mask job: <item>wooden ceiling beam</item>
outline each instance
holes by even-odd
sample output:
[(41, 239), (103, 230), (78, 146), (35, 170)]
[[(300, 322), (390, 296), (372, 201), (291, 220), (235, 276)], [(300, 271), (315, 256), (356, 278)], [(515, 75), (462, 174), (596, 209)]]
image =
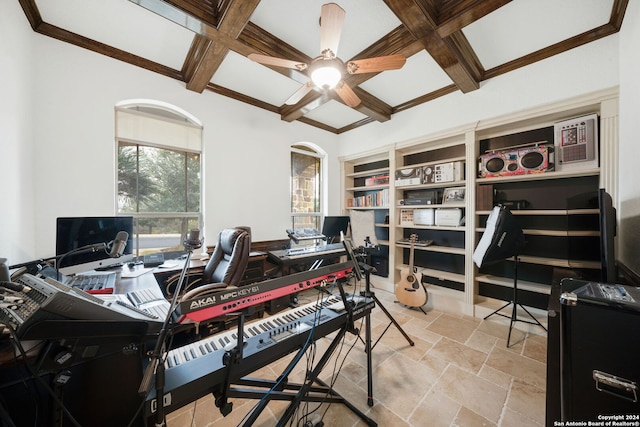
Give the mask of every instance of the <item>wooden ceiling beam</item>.
[(360, 98), (361, 102), (358, 106), (354, 107), (354, 109), (367, 116), (381, 122), (387, 121), (391, 119), (392, 107), (381, 100), (375, 97), (368, 92), (356, 86), (352, 87), (355, 94)]
[(34, 0), (19, 0), (22, 8), (34, 32), (89, 50), (94, 52), (168, 77), (178, 80), (183, 81), (183, 74), (179, 71), (172, 68), (155, 62), (94, 40), (48, 23), (44, 22), (41, 16), (38, 8)]
[[(310, 63), (313, 59), (260, 27), (249, 21), (237, 39), (250, 48), (259, 53), (274, 57), (287, 59), (297, 61), (304, 63)], [(309, 79), (305, 71), (301, 72), (296, 70), (280, 67), (264, 65), (272, 70), (292, 79), (301, 84), (305, 84)]]
[(436, 31), (441, 38), (449, 36), (461, 30), (468, 25), (493, 12), (503, 6), (511, 2), (511, 0), (457, 0), (459, 1), (443, 2), (443, 9), (439, 11)]
[(416, 40), (420, 41), (424, 48), (447, 74), (460, 90), (465, 93), (477, 90), (482, 77), (482, 71), (477, 60), (469, 62), (469, 58), (475, 57), (472, 49), (464, 37), (458, 37), (454, 40), (449, 37), (443, 38), (437, 34), (437, 15), (427, 3), (422, 2), (418, 5), (417, 0), (384, 0), (390, 9), (408, 29)]
[[(235, 40), (239, 36), (260, 0), (231, 0), (225, 4), (226, 8), (225, 12), (215, 13), (210, 8), (206, 9), (208, 3), (204, 2), (197, 6), (187, 0), (164, 0), (170, 5), (206, 25), (212, 29), (217, 27), (217, 32)], [(195, 62), (191, 64), (186, 64), (182, 66), (192, 71), (187, 78), (186, 88), (201, 93), (207, 86), (229, 51), (229, 47), (224, 43), (214, 41), (199, 49), (198, 55), (188, 55), (187, 59)], [(217, 23), (219, 15), (221, 19)]]

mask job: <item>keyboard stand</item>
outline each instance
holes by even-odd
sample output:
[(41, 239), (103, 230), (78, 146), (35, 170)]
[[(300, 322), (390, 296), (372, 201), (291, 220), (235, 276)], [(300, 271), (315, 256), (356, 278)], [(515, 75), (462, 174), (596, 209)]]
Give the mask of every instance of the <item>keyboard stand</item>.
[[(353, 328), (352, 315), (353, 307), (347, 303), (345, 293), (340, 282), (338, 283), (342, 298), (348, 311), (347, 321), (342, 325), (321, 358), (312, 370), (308, 371), (305, 382), (301, 384), (288, 382), (288, 376), (303, 357), (309, 346), (304, 345), (275, 381), (255, 378), (244, 377), (236, 380), (231, 384), (230, 378), (233, 365), (242, 361), (243, 313), (241, 314), (238, 324), (238, 346), (224, 354), (227, 367), (226, 379), (222, 393), (214, 393), (216, 405), (224, 416), (231, 412), (232, 403), (228, 403), (228, 398), (234, 398), (255, 399), (259, 400), (250, 413), (245, 416), (243, 426), (252, 426), (271, 400), (291, 401), (276, 426), (283, 427), (289, 424), (289, 420), (295, 415), (301, 402), (330, 403), (342, 403), (363, 420), (368, 426), (376, 427), (377, 423), (366, 415), (331, 387), (318, 378), (323, 369), (329, 361), (336, 348), (340, 345), (347, 331), (356, 332)], [(251, 387), (242, 389), (240, 386)]]

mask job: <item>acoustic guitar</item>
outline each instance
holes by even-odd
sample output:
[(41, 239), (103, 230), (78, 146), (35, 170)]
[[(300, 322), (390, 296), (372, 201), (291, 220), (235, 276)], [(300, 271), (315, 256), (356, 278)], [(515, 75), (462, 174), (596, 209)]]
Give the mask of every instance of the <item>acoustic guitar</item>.
[(413, 233), (410, 237), (411, 248), (410, 246), (409, 268), (403, 268), (400, 273), (401, 277), (400, 281), (396, 284), (395, 293), (398, 302), (406, 306), (413, 307), (420, 307), (426, 304), (428, 297), (426, 289), (422, 282), (422, 274), (417, 272), (417, 270), (414, 266), (414, 244), (417, 240), (417, 235)]

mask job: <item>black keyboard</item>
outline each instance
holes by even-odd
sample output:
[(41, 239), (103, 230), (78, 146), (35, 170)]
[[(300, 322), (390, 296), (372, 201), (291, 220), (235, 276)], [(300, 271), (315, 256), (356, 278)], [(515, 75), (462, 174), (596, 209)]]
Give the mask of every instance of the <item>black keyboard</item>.
[(69, 286), (85, 291), (94, 290), (101, 290), (115, 287), (116, 279), (116, 272), (111, 272), (106, 274), (91, 274), (83, 275), (81, 274), (73, 276), (68, 283)]

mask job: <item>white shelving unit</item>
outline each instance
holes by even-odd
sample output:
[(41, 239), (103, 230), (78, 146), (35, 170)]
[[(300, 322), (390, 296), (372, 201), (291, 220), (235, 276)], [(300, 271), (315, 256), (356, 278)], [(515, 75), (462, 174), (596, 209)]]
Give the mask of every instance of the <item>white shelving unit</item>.
[[(376, 233), (380, 242), (388, 247), (389, 274), (387, 279), (376, 284), (392, 292), (408, 259), (409, 245), (397, 242), (415, 232), (422, 239), (434, 240), (434, 244), (425, 247), (414, 246), (415, 266), (424, 274), (429, 296), (428, 307), (458, 311), (468, 315), (483, 316), (502, 304), (503, 295), (510, 294), (513, 285), (508, 266), (499, 274), (479, 270), (472, 261), (473, 252), (483, 232), (491, 207), (479, 208), (476, 204), (482, 186), (492, 186), (508, 196), (511, 187), (524, 191), (555, 193), (561, 199), (565, 194), (553, 186), (577, 186), (591, 189), (604, 188), (613, 196), (615, 206), (617, 191), (614, 173), (595, 168), (547, 171), (542, 173), (489, 178), (478, 178), (478, 160), (492, 140), (551, 127), (555, 122), (596, 112), (600, 119), (600, 164), (610, 166), (617, 155), (617, 89), (611, 89), (469, 125), (381, 148), (376, 151), (361, 153), (341, 158), (344, 196), (342, 208), (345, 213), (352, 209), (370, 209), (376, 212)], [(534, 205), (512, 212), (523, 225), (525, 237), (531, 243), (530, 253), (524, 252), (519, 258), (524, 274), (518, 278), (518, 288), (540, 302), (548, 297), (551, 284), (544, 273), (538, 277), (527, 277), (526, 270), (536, 271), (556, 268), (579, 269), (599, 269), (599, 261), (592, 259), (572, 259), (535, 248), (542, 242), (563, 242), (569, 239), (597, 239), (599, 234), (595, 229), (570, 229), (557, 225), (571, 217), (587, 218), (599, 215), (597, 209), (587, 208), (570, 209), (558, 203), (540, 208)], [(463, 162), (464, 178), (449, 182), (432, 182), (398, 185), (395, 180), (395, 171), (451, 162)], [(465, 221), (457, 226), (417, 225), (401, 223), (401, 211), (408, 209), (437, 209), (460, 208)], [(444, 188), (464, 187), (466, 200), (454, 203), (435, 202), (415, 205), (399, 204), (413, 191), (433, 191), (441, 195)], [(388, 206), (348, 207), (347, 199), (366, 192), (388, 188)], [(389, 183), (373, 187), (358, 184), (362, 178), (389, 173)], [(499, 196), (493, 202), (501, 201)]]

